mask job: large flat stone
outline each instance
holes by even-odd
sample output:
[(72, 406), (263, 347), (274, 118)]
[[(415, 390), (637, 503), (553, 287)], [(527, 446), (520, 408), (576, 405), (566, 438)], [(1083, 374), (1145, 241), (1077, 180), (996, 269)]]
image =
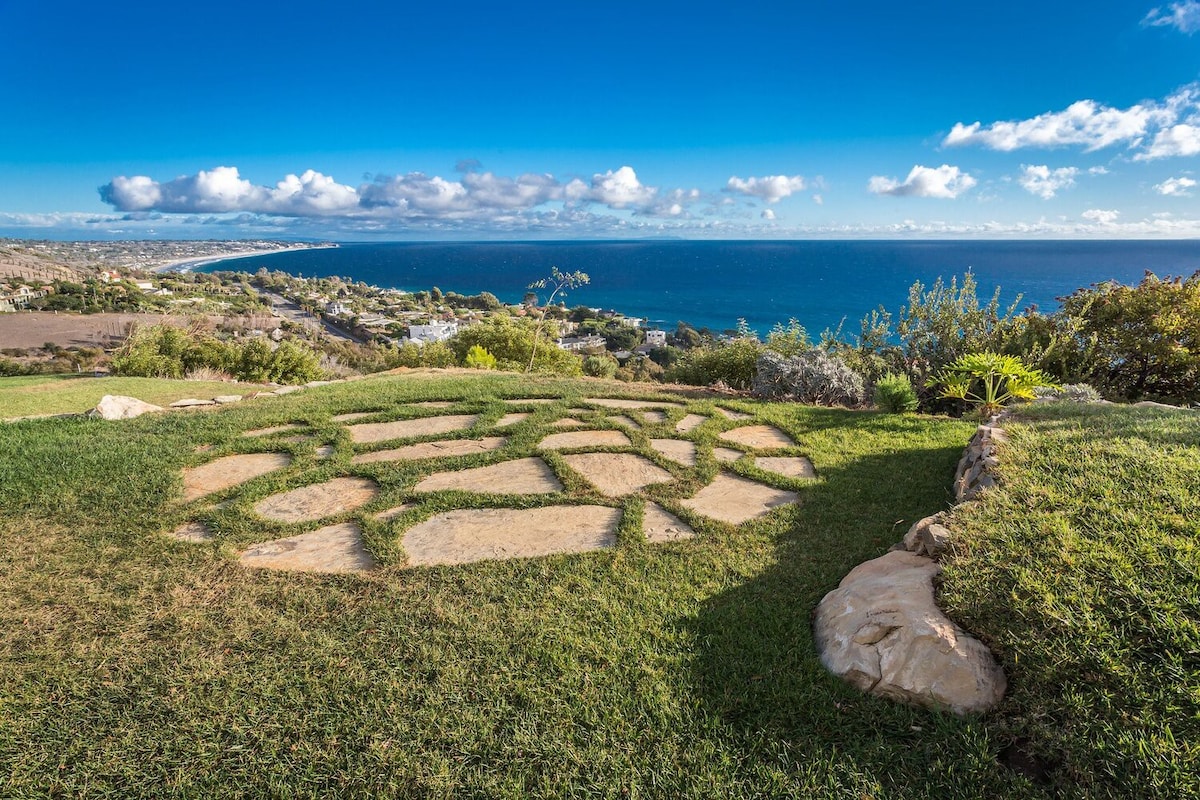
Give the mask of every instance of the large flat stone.
[(312, 532), (259, 544), (248, 549), (240, 555), (240, 562), (249, 567), (299, 571), (341, 573), (368, 571), (375, 568), (376, 563), (363, 545), (361, 530), (356, 523), (343, 523), (322, 528)]
[(634, 430), (640, 430), (641, 424), (630, 417), (626, 415), (618, 415), (614, 416), (608, 417), (608, 421), (621, 426)]
[(284, 453), (256, 453), (226, 456), (196, 467), (183, 470), (184, 493), (182, 498), (187, 502), (226, 489), (287, 466), (291, 463), (291, 456)]
[(601, 506), (552, 506), (535, 509), (464, 509), (439, 514), (411, 528), (402, 539), (411, 566), (462, 564), (481, 560), (544, 556), (554, 554), (592, 551), (615, 546), (620, 510)]
[(646, 503), (643, 514), (643, 534), (649, 542), (658, 543), (684, 540), (694, 538), (696, 534), (692, 528), (677, 517), (664, 509), (656, 503)]
[(753, 425), (740, 427), (720, 433), (719, 438), (727, 442), (760, 449), (771, 449), (794, 446), (793, 440), (780, 430), (772, 426), (764, 425)]
[(751, 419), (753, 415), (720, 407), (716, 407), (715, 410), (718, 414), (729, 420), (736, 421)]
[(806, 478), (816, 478), (815, 470), (810, 460), (802, 456), (796, 457), (759, 457), (754, 460), (754, 465), (766, 471), (789, 477)]
[(695, 414), (688, 414), (675, 424), (675, 430), (681, 433), (690, 431), (697, 427), (707, 420), (707, 417)]
[(372, 416), (379, 413), (378, 411), (364, 411), (360, 412), (351, 412), (335, 415), (330, 419), (334, 422), (341, 423), (349, 422)]
[(714, 446), (712, 451), (714, 458), (718, 461), (727, 463), (736, 461), (742, 457), (745, 453), (739, 450), (718, 446)]
[(370, 443), (396, 439), (439, 434), (466, 429), (472, 426), (478, 418), (474, 415), (449, 415), (376, 423), (364, 423), (347, 427), (353, 443)]
[(445, 490), (458, 490), (482, 493), (517, 494), (542, 494), (562, 491), (564, 487), (547, 464), (539, 458), (529, 457), (471, 469), (441, 472), (428, 476), (416, 485), (415, 491), (426, 492)]
[(162, 407), (145, 402), (133, 397), (123, 396), (104, 395), (95, 408), (88, 412), (88, 416), (111, 421), (131, 419), (143, 414), (164, 411)]
[(706, 516), (733, 524), (739, 524), (749, 520), (766, 516), (774, 508), (796, 502), (798, 498), (797, 493), (778, 489), (741, 477), (722, 473), (710, 484), (699, 491), (693, 498), (681, 501), (681, 505)]
[(584, 402), (591, 404), (609, 408), (626, 409), (659, 408), (682, 408), (682, 403), (659, 401), (650, 401), (616, 398), (585, 398)]
[(582, 453), (562, 456), (563, 460), (603, 494), (610, 497), (621, 497), (640, 490), (648, 485), (674, 480), (674, 476), (640, 455), (621, 453)]
[(244, 431), (242, 435), (246, 437), (260, 437), (267, 436), (287, 431), (300, 430), (306, 426), (298, 424), (286, 424), (282, 425)]
[(384, 461), (409, 460), (458, 456), (494, 451), (504, 446), (507, 440), (502, 437), (486, 437), (479, 439), (450, 440), (420, 443), (397, 448), (363, 453), (355, 456), (350, 460), (354, 464), (374, 463)]
[(375, 483), (367, 479), (354, 477), (339, 477), (323, 483), (305, 486), (265, 498), (254, 505), (254, 511), (261, 516), (275, 521), (289, 523), (311, 521), (339, 514), (366, 504), (376, 497), (379, 491)]
[(667, 414), (663, 411), (651, 410), (649, 411), (642, 411), (640, 414), (646, 424), (652, 424), (665, 422), (667, 418)]
[(693, 442), (671, 439), (650, 439), (650, 445), (653, 449), (667, 458), (684, 466), (694, 466), (696, 462), (696, 446)]
[(531, 412), (512, 412), (502, 416), (493, 426), (499, 428), (514, 425), (527, 419), (531, 416)]
[(542, 449), (554, 450), (587, 447), (628, 446), (632, 443), (623, 432), (610, 430), (601, 431), (587, 430), (585, 431), (572, 431), (548, 435), (537, 445)]

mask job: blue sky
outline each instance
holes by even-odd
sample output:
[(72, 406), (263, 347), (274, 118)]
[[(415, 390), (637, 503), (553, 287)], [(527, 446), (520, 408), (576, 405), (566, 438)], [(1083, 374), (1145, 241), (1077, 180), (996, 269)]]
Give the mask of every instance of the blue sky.
[(283, 11), (251, 3), (28, 3), (0, 0), (0, 235), (58, 238), (134, 237), (404, 239), (898, 237), (1200, 237), (1200, 2), (845, 3), (613, 2), (565, 4), (290, 2)]

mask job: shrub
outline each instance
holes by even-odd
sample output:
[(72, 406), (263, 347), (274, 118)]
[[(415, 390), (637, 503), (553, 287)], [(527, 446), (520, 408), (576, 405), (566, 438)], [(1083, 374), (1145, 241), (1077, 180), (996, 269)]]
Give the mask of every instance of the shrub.
[(766, 341), (766, 348), (785, 356), (799, 356), (811, 349), (812, 344), (805, 329), (796, 318), (791, 318), (787, 326), (777, 323), (768, 334)]
[(188, 333), (167, 324), (135, 328), (112, 359), (112, 373), (120, 375), (167, 378), (182, 378), (184, 370), (183, 356), (191, 343)]
[(905, 375), (893, 374), (887, 374), (876, 382), (874, 390), (874, 402), (877, 407), (890, 413), (902, 413), (915, 411), (918, 406), (918, 400), (916, 392), (909, 378)]
[(617, 372), (619, 365), (615, 358), (606, 354), (604, 355), (593, 355), (585, 357), (582, 365), (583, 373), (588, 376), (603, 378), (612, 378)]
[(491, 370), (496, 369), (497, 359), (487, 349), (475, 344), (468, 350), (463, 362), (463, 365), (468, 368)]
[(1036, 398), (1035, 389), (1040, 386), (1054, 387), (1053, 382), (1039, 371), (1028, 366), (1014, 356), (1000, 355), (989, 351), (962, 356), (935, 377), (936, 383), (943, 385), (942, 397), (963, 400), (975, 404), (981, 415), (987, 417), (999, 412), (1009, 401), (1016, 399), (1030, 400)]
[[(575, 355), (563, 350), (528, 323), (503, 316), (497, 316), (466, 328), (446, 343), (454, 352), (457, 363), (462, 363), (471, 347), (478, 345), (494, 355), (499, 369), (521, 371), (526, 369), (532, 361), (534, 371), (571, 376), (582, 375), (580, 360)], [(534, 341), (540, 336), (541, 345), (534, 353)]]
[(1057, 387), (1051, 386), (1036, 387), (1034, 391), (1036, 397), (1070, 402), (1083, 403), (1097, 402), (1102, 399), (1098, 390), (1086, 383), (1078, 384), (1065, 384)]
[(764, 352), (758, 359), (753, 391), (757, 397), (770, 400), (781, 400), (822, 405), (860, 406), (864, 399), (863, 379), (837, 358), (820, 349), (815, 349), (794, 357), (786, 357), (771, 351)]
[(710, 347), (700, 347), (688, 351), (664, 374), (667, 381), (704, 386), (721, 381), (735, 389), (750, 389), (754, 381), (756, 362), (764, 347), (754, 339), (743, 338)]

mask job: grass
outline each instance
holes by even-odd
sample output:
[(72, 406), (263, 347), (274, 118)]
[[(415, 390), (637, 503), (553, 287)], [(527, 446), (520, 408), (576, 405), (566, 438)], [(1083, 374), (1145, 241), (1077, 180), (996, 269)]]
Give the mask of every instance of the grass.
[(218, 395), (231, 394), (244, 394), (269, 388), (260, 385), (211, 381), (185, 381), (130, 377), (101, 377), (66, 375), (40, 375), (0, 378), (0, 419), (37, 415), (80, 413), (95, 407), (105, 394), (132, 396), (152, 404), (165, 406), (174, 401), (186, 398), (208, 399)]
[[(499, 375), (374, 378), (210, 412), (148, 416), (118, 424), (78, 419), (25, 422), (5, 428), (0, 455), (0, 796), (563, 797), (1047, 797), (1068, 783), (1007, 768), (1003, 754), (1017, 735), (1036, 751), (1046, 688), (1030, 689), (1022, 627), (987, 634), (1003, 653), (1014, 690), (1001, 714), (971, 720), (904, 707), (860, 694), (824, 672), (812, 646), (810, 616), (816, 604), (853, 566), (888, 549), (914, 520), (948, 506), (951, 472), (973, 427), (963, 421), (720, 400), (789, 432), (817, 467), (818, 480), (774, 479), (801, 494), (801, 503), (739, 528), (702, 519), (673, 504), (718, 468), (708, 454), (718, 431), (740, 424), (716, 418), (690, 433), (702, 455), (694, 471), (660, 460), (681, 486), (647, 492), (697, 527), (695, 541), (649, 546), (632, 536), (642, 501), (601, 499), (553, 458), (567, 491), (552, 502), (604, 502), (626, 511), (618, 548), (599, 553), (405, 570), (401, 530), (440, 510), (467, 505), (533, 505), (546, 501), (442, 492), (418, 499), (409, 491), (417, 479), (448, 464), (472, 466), (529, 453), (554, 419), (585, 396), (629, 393), (625, 385)], [(320, 525), (250, 524), (241, 512), (258, 497), (333, 474), (363, 474), (379, 481), (382, 497), (355, 514), (383, 568), (364, 577), (303, 575), (246, 570), (235, 562), (238, 547)], [(431, 413), (480, 413), (480, 429), (512, 409), (500, 397), (563, 397), (509, 430), (506, 450), (449, 461), (349, 466), (353, 446), (330, 415), (375, 410), (381, 419)], [(297, 456), (292, 467), (247, 484), (228, 510), (179, 503), (179, 468), (221, 454), (257, 449), (287, 450)], [(979, 565), (950, 571), (946, 591), (963, 615), (1010, 614), (1007, 590), (955, 589), (965, 577), (987, 573), (985, 515), (963, 515)], [(1151, 729), (1169, 717), (1178, 743), (1197, 704), (1182, 688), (1171, 695), (1175, 711), (1140, 708), (1130, 727)], [(240, 438), (241, 430), (287, 422), (308, 422), (319, 434), (312, 442)], [(176, 543), (160, 533), (199, 516), (221, 534), (211, 546)], [(1195, 430), (1164, 421), (1177, 455), (1195, 464)], [(1129, 773), (1100, 773), (1079, 792), (1129, 789)], [(684, 410), (631, 436), (637, 450), (655, 458), (645, 439), (669, 429)], [(1044, 426), (1076, 424), (1045, 419), (1014, 434), (1013, 460)], [(373, 522), (372, 513), (413, 498), (420, 504), (392, 523)], [(401, 401), (454, 400), (447, 411), (396, 410)], [(1196, 533), (1181, 507), (1173, 518), (1179, 543)], [(337, 445), (332, 463), (317, 462), (311, 450), (325, 440)], [(712, 412), (713, 400), (691, 397), (685, 411)], [(1194, 692), (1196, 664), (1185, 661), (1178, 673)], [(1021, 524), (1018, 504), (997, 536)], [(1174, 768), (1181, 781), (1197, 773), (1185, 760)]]

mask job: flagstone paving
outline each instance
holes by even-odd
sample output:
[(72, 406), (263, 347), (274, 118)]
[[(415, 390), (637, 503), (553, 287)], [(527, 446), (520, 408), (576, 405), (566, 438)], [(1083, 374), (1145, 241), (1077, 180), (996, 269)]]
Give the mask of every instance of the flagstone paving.
[(754, 416), (747, 413), (735, 411), (721, 407), (716, 407), (716, 412), (727, 419), (734, 421), (740, 421), (750, 419)]
[(684, 404), (674, 402), (639, 400), (616, 398), (585, 398), (584, 402), (609, 408), (626, 409), (660, 408), (664, 409), (677, 408), (682, 408)]
[(584, 423), (574, 418), (566, 417), (549, 424), (551, 427), (560, 428), (574, 428), (583, 427)]
[(644, 457), (636, 454), (590, 453), (563, 455), (563, 460), (603, 494), (610, 497), (621, 497), (639, 491), (649, 485), (674, 480), (674, 476)]
[(765, 516), (774, 508), (796, 502), (799, 496), (794, 492), (777, 489), (739, 476), (721, 474), (710, 484), (699, 491), (693, 498), (681, 501), (682, 505), (705, 516), (734, 524), (740, 524), (749, 520)]
[(677, 541), (689, 539), (696, 537), (694, 529), (657, 504), (648, 502), (645, 506), (643, 513), (643, 534), (649, 542), (654, 543)]
[(675, 424), (675, 431), (682, 433), (690, 431), (697, 427), (708, 419), (707, 417), (695, 414), (688, 414)]
[(621, 513), (618, 509), (591, 505), (555, 506), (532, 509), (463, 509), (438, 514), (408, 530), (401, 540), (411, 566), (460, 564), (487, 559), (504, 559), (590, 551), (614, 547)]
[(695, 466), (697, 458), (696, 453), (696, 446), (693, 442), (671, 439), (650, 439), (650, 447), (670, 460), (685, 466)]
[(808, 478), (815, 478), (816, 474), (811, 461), (804, 457), (759, 457), (754, 460), (754, 465), (766, 471), (789, 477)]
[(334, 422), (342, 423), (353, 421), (372, 416), (379, 413), (378, 411), (365, 411), (361, 412), (353, 412), (336, 415), (331, 418)]
[(717, 436), (724, 441), (760, 449), (769, 449), (789, 447), (795, 444), (791, 438), (778, 429), (768, 425), (754, 425), (735, 428), (721, 433)]
[(563, 491), (564, 487), (547, 464), (539, 458), (531, 457), (502, 462), (482, 467), (434, 473), (418, 483), (413, 490), (420, 492), (430, 492), (444, 490), (460, 490), (481, 493), (516, 494), (543, 494)]
[(644, 411), (640, 412), (641, 416), (647, 424), (660, 423), (666, 421), (667, 417), (666, 413), (662, 411), (652, 411)]
[(368, 571), (375, 568), (376, 562), (363, 545), (361, 529), (355, 523), (342, 523), (325, 527), (312, 532), (258, 544), (242, 552), (240, 556), (241, 563), (251, 567), (286, 570), (339, 573)]
[(450, 440), (420, 443), (397, 448), (369, 452), (356, 455), (351, 460), (351, 464), (361, 464), (385, 461), (410, 460), (467, 455), (497, 450), (504, 446), (508, 440), (502, 437), (486, 437), (479, 439)]
[(375, 520), (383, 522), (390, 521), (402, 515), (416, 506), (416, 503), (404, 503), (402, 504), (378, 513), (373, 516)]
[(529, 418), (532, 414), (529, 412), (514, 412), (503, 415), (494, 425), (494, 427), (507, 427), (523, 421)]
[(616, 415), (618, 416), (607, 417), (609, 421), (615, 424), (635, 430), (640, 430), (642, 424), (640, 424), (629, 416), (623, 415)]
[(714, 446), (712, 451), (714, 458), (718, 461), (726, 463), (736, 461), (744, 455), (744, 451), (718, 446)]
[(183, 499), (187, 502), (246, 482), (250, 480), (287, 466), (291, 463), (291, 456), (285, 453), (255, 453), (227, 456), (183, 471), (184, 492)]
[(378, 423), (363, 423), (347, 427), (353, 442), (361, 444), (428, 435), (441, 434), (466, 429), (472, 426), (477, 419), (477, 415), (447, 415)]
[(253, 437), (268, 436), (277, 433), (294, 430), (299, 430), (307, 427), (299, 424), (285, 424), (266, 428), (247, 430), (242, 435), (246, 437)]
[(427, 401), (407, 404), (416, 407), (439, 409), (449, 408), (455, 404), (449, 401)]
[(630, 446), (631, 442), (625, 434), (619, 431), (605, 430), (606, 431), (587, 430), (552, 434), (542, 439), (538, 446), (542, 449), (555, 450), (588, 447), (617, 446)]
[(369, 479), (354, 477), (339, 477), (322, 483), (305, 486), (265, 498), (254, 505), (254, 510), (259, 516), (275, 521), (289, 523), (311, 521), (339, 514), (362, 506), (374, 499), (379, 494), (378, 486)]

